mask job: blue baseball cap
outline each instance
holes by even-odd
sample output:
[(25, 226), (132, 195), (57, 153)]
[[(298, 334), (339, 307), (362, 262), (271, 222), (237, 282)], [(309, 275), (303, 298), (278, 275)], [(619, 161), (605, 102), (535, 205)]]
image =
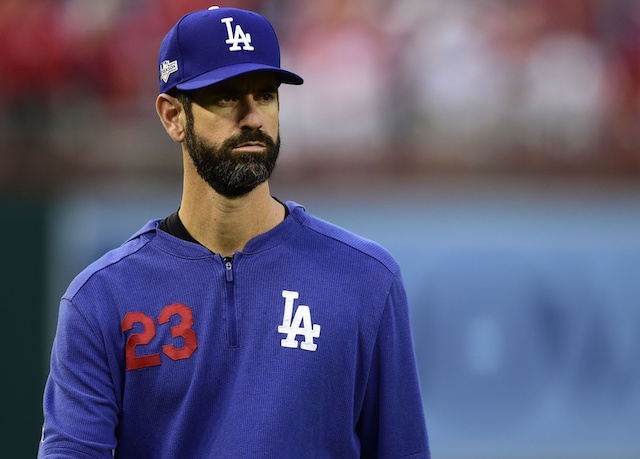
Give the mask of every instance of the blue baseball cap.
[(303, 83), (303, 78), (280, 67), (280, 48), (276, 34), (271, 24), (262, 16), (256, 13), (240, 9), (211, 7), (210, 9), (189, 13), (182, 17), (163, 39), (159, 53), (159, 78), (160, 92), (165, 93), (174, 88), (181, 90), (193, 90), (212, 85), (233, 77), (256, 71), (271, 71), (276, 75), (280, 83), (299, 85)]

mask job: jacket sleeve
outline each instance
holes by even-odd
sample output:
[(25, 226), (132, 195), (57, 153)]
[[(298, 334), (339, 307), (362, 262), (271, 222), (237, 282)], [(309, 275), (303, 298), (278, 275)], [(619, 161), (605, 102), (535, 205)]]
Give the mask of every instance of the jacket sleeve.
[(392, 284), (381, 319), (373, 352), (370, 372), (363, 407), (358, 426), (363, 458), (410, 458), (430, 459), (428, 438), (417, 369), (407, 299), (401, 276), (398, 271)]
[(104, 346), (104, 341), (96, 327), (84, 317), (71, 301), (63, 299), (60, 306), (57, 330), (52, 351), (50, 373), (45, 387), (44, 398), (44, 418), (43, 435), (39, 448), (38, 458), (113, 458), (112, 451), (116, 446), (115, 430), (118, 422), (118, 405), (112, 376)]

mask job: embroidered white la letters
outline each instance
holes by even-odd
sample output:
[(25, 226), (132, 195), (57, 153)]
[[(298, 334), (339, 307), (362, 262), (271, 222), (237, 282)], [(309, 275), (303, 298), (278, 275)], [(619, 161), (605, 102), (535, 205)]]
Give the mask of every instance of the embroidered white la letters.
[(317, 344), (314, 343), (313, 338), (318, 338), (320, 334), (320, 324), (312, 324), (312, 321), (309, 306), (303, 305), (298, 305), (294, 317), (293, 312), (294, 300), (299, 299), (299, 293), (295, 291), (282, 290), (282, 295), (285, 300), (283, 321), (282, 325), (278, 325), (278, 332), (288, 335), (281, 342), (281, 347), (294, 348), (298, 348), (299, 342), (295, 339), (297, 335), (304, 335), (304, 341), (300, 344), (300, 348), (304, 350), (313, 351), (317, 350)]
[[(245, 33), (240, 26), (241, 25), (236, 25), (234, 33), (231, 23), (234, 21), (232, 17), (221, 18), (221, 23), (225, 23), (227, 30), (228, 38), (225, 42), (226, 44), (230, 44), (229, 51), (238, 51), (243, 50), (252, 51), (255, 49), (251, 44), (251, 36), (249, 33)], [(243, 48), (239, 47), (240, 43), (243, 43)]]

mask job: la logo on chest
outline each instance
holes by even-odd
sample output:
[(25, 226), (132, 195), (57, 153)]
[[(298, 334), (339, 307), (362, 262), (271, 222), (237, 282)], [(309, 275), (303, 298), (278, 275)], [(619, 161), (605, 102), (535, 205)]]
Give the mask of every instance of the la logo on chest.
[[(299, 293), (295, 291), (282, 290), (282, 296), (284, 299), (284, 312), (282, 325), (278, 325), (278, 332), (287, 336), (281, 340), (281, 346), (288, 348), (298, 348), (309, 351), (316, 351), (318, 345), (314, 343), (314, 338), (320, 337), (320, 325), (312, 323), (310, 307), (306, 305), (298, 305), (295, 311), (295, 315), (293, 313), (295, 302), (299, 297)], [(303, 341), (299, 342), (296, 338), (302, 335)]]

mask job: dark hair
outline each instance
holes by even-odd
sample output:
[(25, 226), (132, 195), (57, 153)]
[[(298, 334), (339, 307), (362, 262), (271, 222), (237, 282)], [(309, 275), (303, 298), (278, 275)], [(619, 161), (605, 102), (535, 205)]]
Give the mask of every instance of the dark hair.
[(192, 98), (190, 92), (186, 91), (183, 91), (176, 88), (172, 88), (171, 90), (167, 92), (168, 95), (177, 99), (178, 99), (183, 106), (190, 106), (192, 102)]

